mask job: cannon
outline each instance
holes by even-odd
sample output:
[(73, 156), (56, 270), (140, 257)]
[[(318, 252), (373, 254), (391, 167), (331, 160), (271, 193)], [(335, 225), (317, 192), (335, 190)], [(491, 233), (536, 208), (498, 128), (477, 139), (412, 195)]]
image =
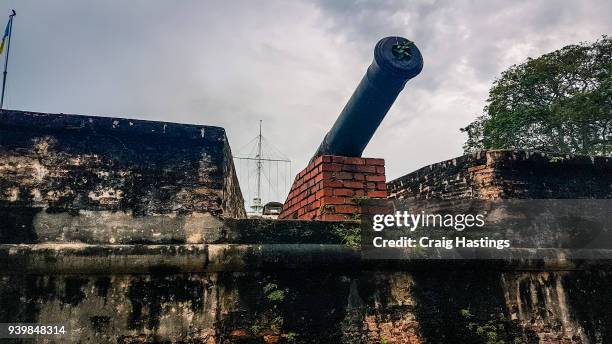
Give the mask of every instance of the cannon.
[(374, 50), (374, 58), (358, 86), (347, 103), (329, 132), (327, 133), (312, 159), (313, 160), (322, 155), (332, 155), (352, 157), (360, 157), (369, 141), (408, 80), (419, 74), (423, 67), (422, 55), (414, 43), (402, 37), (385, 37), (378, 42)]

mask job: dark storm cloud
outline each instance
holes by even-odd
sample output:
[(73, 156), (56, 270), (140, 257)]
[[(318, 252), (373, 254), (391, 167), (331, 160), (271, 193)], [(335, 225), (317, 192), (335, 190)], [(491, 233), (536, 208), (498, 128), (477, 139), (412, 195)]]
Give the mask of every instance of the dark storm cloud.
[(43, 1), (15, 0), (3, 3), (3, 11), (13, 7), (19, 12), (15, 23), (9, 79), (8, 104), (11, 108), (39, 111), (106, 115), (224, 126), (227, 130), (232, 147), (236, 150), (253, 138), (259, 118), (264, 120), (264, 133), (293, 160), (294, 170), (304, 166), (361, 78), (372, 58), (372, 50), (377, 40), (387, 35), (402, 35), (416, 42), (424, 55), (425, 67), (421, 75), (409, 82), (365, 152), (367, 156), (382, 157), (387, 160), (388, 178), (394, 178), (427, 164), (458, 155), (465, 137), (458, 131), (481, 112), (492, 81), (508, 66), (574, 42), (597, 39), (600, 35), (612, 32), (612, 3), (605, 1), (564, 2), (552, 1), (249, 1)]

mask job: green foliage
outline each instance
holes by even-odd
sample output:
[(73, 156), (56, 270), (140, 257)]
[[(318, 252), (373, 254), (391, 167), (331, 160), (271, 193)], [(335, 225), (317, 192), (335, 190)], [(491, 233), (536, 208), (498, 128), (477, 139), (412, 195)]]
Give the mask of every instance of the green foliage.
[(407, 40), (405, 41), (396, 43), (396, 44), (392, 46), (392, 52), (395, 57), (401, 60), (408, 60), (412, 57), (411, 52), (411, 50), (414, 45), (415, 44), (411, 41)]
[(267, 294), (267, 298), (271, 301), (280, 301), (284, 300), (285, 296), (285, 295), (284, 291), (280, 290), (275, 290)]
[(524, 343), (524, 341), (520, 338), (513, 337), (512, 335), (508, 335), (508, 329), (505, 325), (508, 321), (500, 318), (494, 317), (487, 319), (488, 320), (479, 319), (472, 314), (469, 309), (460, 309), (460, 315), (465, 321), (469, 321), (466, 326), (467, 330), (477, 337), (475, 339), (478, 343), (489, 344), (513, 344)]
[(249, 327), (250, 331), (255, 334), (260, 333), (258, 332), (262, 331), (262, 326), (259, 324), (254, 324)]
[(282, 316), (278, 315), (273, 318), (270, 323), (270, 329), (274, 331), (275, 332), (280, 332), (284, 322), (284, 318)]
[(287, 342), (292, 343), (294, 343), (295, 342), (297, 338), (297, 334), (294, 332), (288, 332), (286, 335)]
[(354, 196), (353, 195), (352, 200), (356, 205), (360, 205), (365, 203), (366, 202), (371, 199), (370, 197), (366, 196)]
[(266, 283), (268, 284), (264, 285), (263, 289), (266, 294), (277, 289), (278, 287), (278, 285), (274, 283)]
[(380, 344), (388, 344), (388, 340), (384, 337), (382, 337)]
[(356, 248), (361, 246), (361, 228), (353, 226), (348, 227), (342, 224), (340, 225), (334, 226), (333, 230), (335, 235), (341, 238), (343, 243), (347, 246)]
[(461, 309), (460, 311), (460, 315), (464, 318), (468, 318), (472, 316), (469, 309)]
[(335, 206), (327, 204), (325, 205), (321, 205), (319, 208), (320, 213), (323, 214), (331, 214), (335, 212)]
[(268, 282), (263, 285), (263, 293), (265, 297), (264, 301), (259, 307), (260, 312), (257, 322), (251, 326), (251, 331), (254, 333), (260, 333), (265, 330), (270, 330), (276, 333), (281, 332), (284, 323), (284, 319), (281, 313), (279, 313), (279, 307), (285, 299), (289, 290), (287, 289), (281, 289), (278, 284), (272, 282)]
[(283, 290), (278, 289), (278, 285), (277, 285), (273, 283), (269, 283), (265, 285), (263, 289), (267, 299), (272, 302), (276, 302), (283, 301), (285, 297), (285, 291)]
[(568, 154), (612, 155), (612, 40), (604, 35), (601, 39), (589, 44), (585, 43), (570, 45), (558, 50), (510, 67), (493, 83), (483, 114), (460, 131), (467, 133), (468, 138), (464, 146), (466, 153), (484, 149), (532, 149), (546, 152)]
[(556, 163), (561, 162), (565, 159), (562, 158), (564, 157), (554, 156), (550, 158), (549, 157), (549, 162), (552, 163)]

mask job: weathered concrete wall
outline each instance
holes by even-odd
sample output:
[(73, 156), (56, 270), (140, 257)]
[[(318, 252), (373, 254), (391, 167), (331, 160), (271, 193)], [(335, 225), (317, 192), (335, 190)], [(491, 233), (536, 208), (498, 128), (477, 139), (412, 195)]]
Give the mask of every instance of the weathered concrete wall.
[[(193, 224), (211, 216), (245, 217), (243, 201), (236, 177), (227, 139), (223, 128), (112, 118), (34, 113), (2, 110), (0, 114), (0, 218), (4, 219), (0, 224), (0, 242), (36, 242), (39, 235), (50, 235), (45, 240), (64, 235), (77, 235), (79, 228), (84, 228), (97, 235), (114, 237), (112, 233), (126, 231), (137, 242), (141, 231), (160, 233), (166, 237), (174, 231), (183, 231), (182, 240), (189, 241), (189, 237), (194, 231)], [(114, 240), (125, 240), (119, 234)]]
[(439, 267), (436, 271), (371, 271), (346, 268), (340, 269), (327, 268), (320, 269), (176, 274), (170, 273), (102, 275), (5, 275), (0, 278), (0, 321), (59, 323), (69, 325), (71, 335), (55, 342), (135, 343), (152, 342), (195, 343), (517, 343), (610, 343), (612, 318), (609, 288), (612, 276), (607, 272), (574, 271), (529, 273), (488, 270), (477, 271)]
[(574, 156), (551, 156), (537, 152), (502, 150), (483, 151), (430, 165), (387, 183), (389, 198), (418, 199), (454, 199), (469, 198), (488, 199), (511, 198), (554, 199), (583, 198), (612, 198), (612, 158), (606, 157)]

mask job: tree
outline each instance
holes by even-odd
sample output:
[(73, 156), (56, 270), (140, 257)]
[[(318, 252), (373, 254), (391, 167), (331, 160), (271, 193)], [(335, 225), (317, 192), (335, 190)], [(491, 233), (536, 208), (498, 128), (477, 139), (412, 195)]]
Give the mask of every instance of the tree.
[(464, 146), (466, 153), (484, 149), (531, 149), (554, 153), (564, 153), (599, 155), (612, 155), (612, 39), (604, 36), (591, 44), (584, 43), (567, 46), (561, 49), (510, 67), (492, 85), (483, 114), (460, 131), (467, 133), (468, 138)]

